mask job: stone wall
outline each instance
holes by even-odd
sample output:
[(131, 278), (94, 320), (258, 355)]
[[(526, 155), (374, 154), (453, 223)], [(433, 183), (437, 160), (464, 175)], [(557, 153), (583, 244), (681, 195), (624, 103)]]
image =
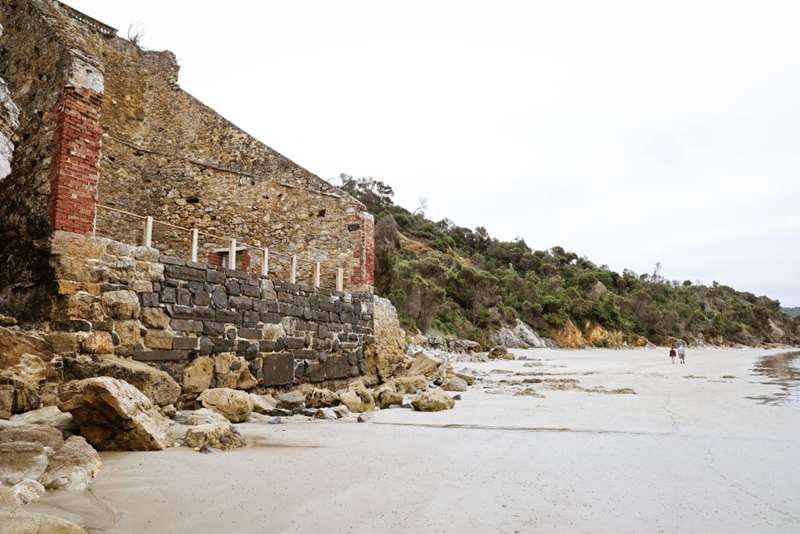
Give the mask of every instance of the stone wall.
[[(178, 66), (172, 53), (145, 51), (117, 36), (115, 30), (82, 15), (54, 0), (18, 0), (0, 5), (0, 21), (5, 28), (1, 43), (0, 76), (7, 82), (9, 95), (19, 106), (18, 140), (11, 169), (0, 189), (0, 308), (22, 318), (35, 316), (54, 280), (49, 261), (48, 239), (54, 230), (101, 234), (128, 243), (141, 242), (141, 220), (123, 212), (151, 216), (166, 224), (156, 224), (153, 244), (166, 254), (188, 259), (192, 234), (168, 224), (201, 230), (200, 261), (210, 260), (234, 238), (256, 248), (271, 247), (270, 267), (277, 279), (288, 280), (289, 257), (296, 255), (303, 260), (299, 280), (310, 285), (314, 262), (322, 262), (322, 286), (335, 287), (337, 267), (343, 268), (345, 290), (370, 290), (373, 280), (372, 222), (362, 204), (236, 127), (177, 86)], [(249, 252), (246, 258), (252, 271), (260, 272), (262, 254)], [(8, 153), (8, 144), (0, 143), (0, 154)], [(98, 209), (98, 203), (121, 211)]]
[(0, 2), (0, 23), (4, 28), (0, 43), (0, 76), (5, 80), (8, 92), (19, 110), (15, 148), (10, 173), (0, 181), (0, 306), (20, 316), (43, 301), (42, 289), (48, 282), (46, 241), (49, 234), (50, 165), (52, 159), (54, 135), (58, 121), (59, 105), (64, 86), (67, 48), (59, 40), (36, 5), (23, 0), (19, 2)]
[(53, 266), (57, 281), (57, 293), (52, 302), (52, 331), (47, 338), (60, 354), (115, 354), (150, 363), (168, 372), (180, 383), (192, 362), (204, 356), (218, 355), (232, 365), (245, 365), (253, 379), (246, 385), (268, 387), (307, 382), (316, 383), (358, 376), (367, 373), (365, 352), (373, 343), (373, 297), (368, 294), (338, 293), (276, 282), (253, 274), (197, 264), (162, 255), (155, 249), (124, 244), (104, 238), (94, 238), (57, 230), (52, 237)]

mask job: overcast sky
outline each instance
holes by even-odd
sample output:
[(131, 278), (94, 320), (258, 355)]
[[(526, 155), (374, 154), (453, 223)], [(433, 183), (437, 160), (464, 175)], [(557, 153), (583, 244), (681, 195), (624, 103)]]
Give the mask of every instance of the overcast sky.
[(660, 261), (666, 278), (717, 281), (800, 306), (800, 30), (800, 1), (530, 1), (524, 2), (408, 1), (154, 1), (66, 0), (71, 5), (119, 29), (124, 36), (131, 23), (143, 31), (145, 48), (175, 51), (181, 66), (181, 86), (258, 138), (325, 179), (343, 173), (380, 178), (395, 187), (397, 203), (413, 209), (424, 196), (434, 219), (446, 217), (465, 227), (483, 226), (499, 238), (523, 237), (534, 249), (559, 245), (614, 268), (648, 272)]

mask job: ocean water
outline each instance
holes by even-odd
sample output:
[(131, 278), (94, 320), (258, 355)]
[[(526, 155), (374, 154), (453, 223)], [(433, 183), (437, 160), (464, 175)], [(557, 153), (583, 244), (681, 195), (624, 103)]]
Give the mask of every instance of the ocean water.
[(752, 398), (764, 404), (790, 406), (800, 408), (800, 351), (793, 351), (774, 355), (766, 356), (757, 361), (753, 368), (753, 373), (762, 379), (762, 383), (776, 385), (780, 387), (774, 394)]

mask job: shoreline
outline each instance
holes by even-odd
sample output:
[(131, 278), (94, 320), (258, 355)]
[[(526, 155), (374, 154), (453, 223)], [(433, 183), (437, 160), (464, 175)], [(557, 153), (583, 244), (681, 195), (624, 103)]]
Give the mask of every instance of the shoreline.
[[(797, 476), (784, 468), (793, 464), (800, 439), (800, 409), (760, 404), (746, 397), (774, 392), (777, 386), (760, 382), (751, 369), (764, 356), (781, 354), (782, 349), (712, 349), (688, 354), (686, 366), (672, 365), (660, 349), (618, 350), (539, 349), (514, 352), (529, 359), (453, 363), (481, 374), (481, 380), (462, 395), (454, 410), (424, 414), (398, 408), (371, 413), (368, 423), (289, 420), (282, 425), (237, 424), (248, 441), (248, 448), (203, 455), (185, 448), (143, 453), (102, 453), (104, 468), (88, 493), (54, 492), (34, 507), (82, 523), (95, 532), (311, 532), (315, 531), (564, 532), (642, 532), (665, 531), (790, 532), (800, 527), (800, 501), (796, 495)], [(636, 394), (610, 394), (617, 388), (631, 388)], [(513, 394), (530, 387), (540, 396)]]

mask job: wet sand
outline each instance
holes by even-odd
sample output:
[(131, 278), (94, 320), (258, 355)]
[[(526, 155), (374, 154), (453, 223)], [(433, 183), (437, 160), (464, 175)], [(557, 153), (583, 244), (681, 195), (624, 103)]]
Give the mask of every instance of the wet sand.
[[(248, 532), (544, 532), (800, 532), (800, 408), (757, 400), (781, 392), (781, 385), (752, 370), (761, 356), (782, 351), (718, 350), (689, 351), (686, 366), (672, 365), (664, 350), (517, 351), (532, 360), (455, 365), (488, 373), (451, 411), (426, 414), (396, 408), (375, 413), (367, 423), (300, 421), (276, 425), (238, 425), (253, 445), (233, 452), (200, 454), (184, 448), (152, 453), (102, 453), (104, 466), (90, 493), (54, 492), (33, 508), (74, 519), (99, 532), (149, 533)], [(541, 397), (512, 395), (524, 387), (532, 388)], [(632, 388), (637, 394), (608, 394), (617, 388)], [(553, 380), (573, 378), (579, 381), (558, 383)], [(529, 384), (504, 383), (527, 379)]]

